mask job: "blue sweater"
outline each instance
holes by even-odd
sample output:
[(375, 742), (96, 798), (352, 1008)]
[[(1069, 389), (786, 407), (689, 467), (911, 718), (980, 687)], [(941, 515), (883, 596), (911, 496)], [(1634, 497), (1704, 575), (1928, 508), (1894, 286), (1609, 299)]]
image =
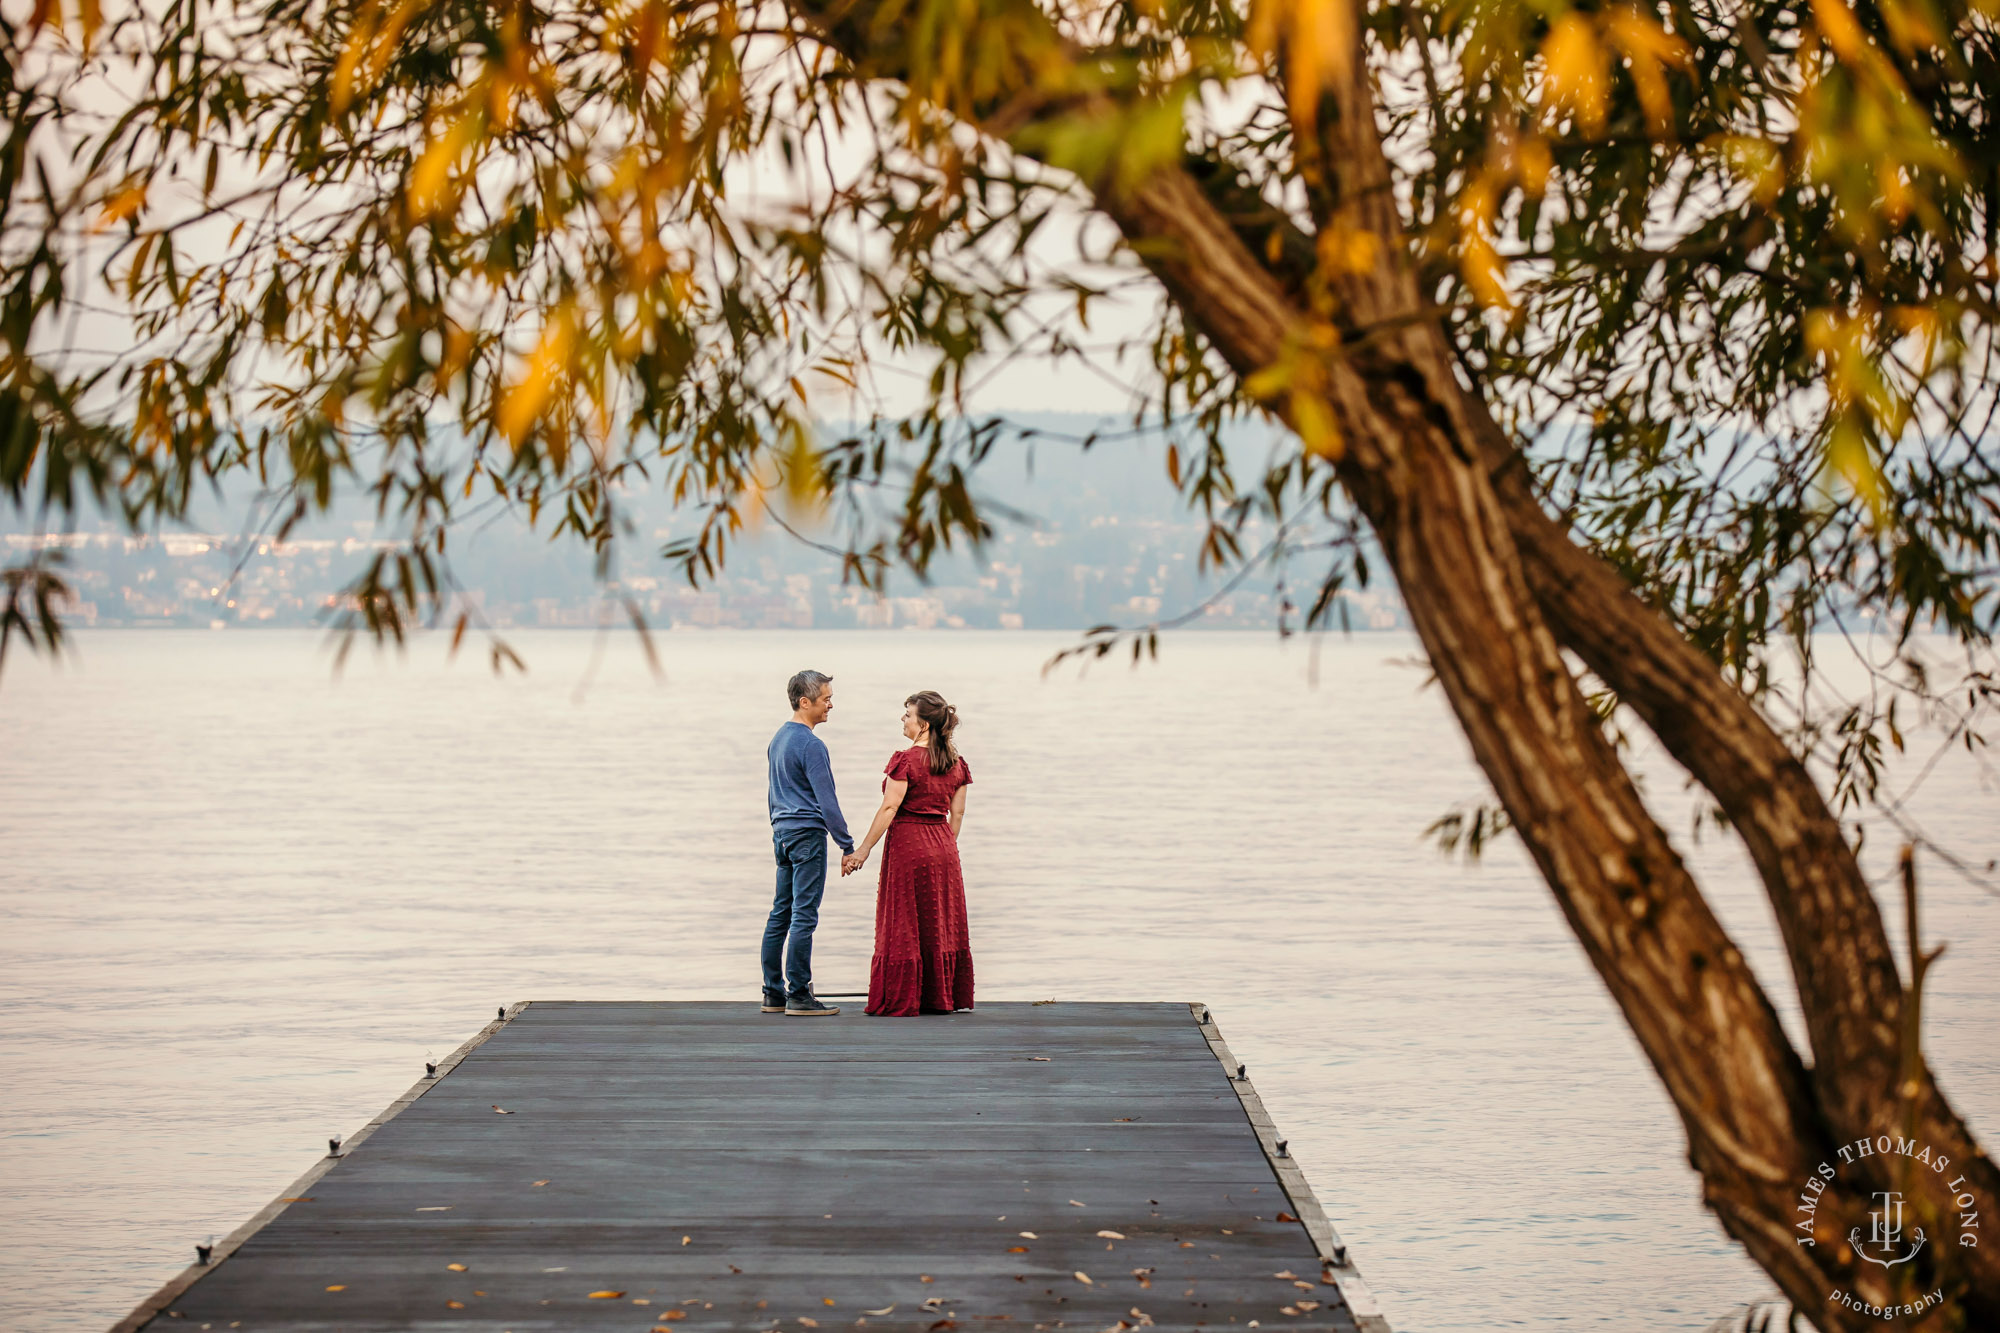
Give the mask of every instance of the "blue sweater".
[(768, 747), (768, 804), (773, 828), (822, 827), (830, 834), (845, 854), (855, 848), (837, 800), (828, 749), (807, 725), (790, 719), (781, 726)]

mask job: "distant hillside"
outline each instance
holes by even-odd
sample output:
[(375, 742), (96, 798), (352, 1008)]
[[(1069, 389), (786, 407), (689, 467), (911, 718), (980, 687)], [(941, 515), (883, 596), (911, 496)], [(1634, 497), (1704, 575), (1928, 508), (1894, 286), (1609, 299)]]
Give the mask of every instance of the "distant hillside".
[[(841, 584), (838, 561), (770, 525), (738, 546), (715, 584), (694, 590), (657, 553), (668, 540), (691, 531), (697, 519), (674, 511), (663, 495), (635, 494), (627, 501), (636, 536), (619, 554), (619, 587), (659, 626), (813, 626), (1077, 628), (1096, 623), (1138, 624), (1199, 605), (1218, 582), (1195, 571), (1201, 522), (1185, 511), (1165, 476), (1163, 438), (1130, 436), (1123, 422), (1067, 414), (1020, 414), (1014, 423), (1044, 437), (1005, 441), (975, 476), (977, 494), (1020, 512), (1020, 519), (996, 519), (997, 537), (980, 552), (956, 552), (936, 561), (928, 585), (897, 571), (883, 600)], [(350, 494), (300, 524), (284, 546), (249, 539), (270, 507), (248, 486), (202, 497), (186, 530), (135, 541), (104, 519), (71, 539), (69, 576), (78, 589), (77, 619), (102, 625), (309, 624), (335, 606), (339, 590), (392, 530), (378, 528), (368, 499)], [(587, 552), (529, 531), (518, 515), (494, 509), (454, 530), (450, 551), (454, 572), (489, 619), (498, 624), (587, 625), (608, 613)], [(1238, 627), (1276, 624), (1274, 575), (1260, 570), (1202, 617), (1205, 624)], [(1266, 430), (1244, 429), (1228, 441), (1232, 462), (1242, 477), (1261, 470), (1277, 441)], [(1380, 589), (1353, 599), (1350, 618), (1357, 628), (1401, 626), (1400, 607)], [(0, 528), (16, 559), (34, 532), (29, 517), (0, 510)], [(1292, 571), (1294, 584), (1319, 577), (1318, 567)], [(1106, 436), (1085, 449), (1076, 442), (1095, 429)]]

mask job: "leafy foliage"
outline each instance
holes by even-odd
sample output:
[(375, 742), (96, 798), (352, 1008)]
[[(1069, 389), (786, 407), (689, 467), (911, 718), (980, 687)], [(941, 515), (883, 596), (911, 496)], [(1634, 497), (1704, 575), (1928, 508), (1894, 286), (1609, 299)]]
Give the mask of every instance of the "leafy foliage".
[[(393, 637), (426, 618), (476, 624), (448, 561), (453, 528), (503, 507), (595, 551), (607, 582), (635, 537), (622, 508), (631, 487), (660, 487), (700, 523), (661, 553), (693, 583), (712, 576), (758, 510), (840, 556), (845, 576), (869, 585), (985, 537), (1005, 517), (978, 496), (978, 466), (1015, 433), (965, 405), (998, 363), (1093, 357), (1092, 328), (1151, 309), (1149, 326), (1113, 349), (1141, 363), (1133, 417), (1165, 432), (1167, 480), (1208, 520), (1203, 563), (1237, 570), (1318, 559), (1301, 624), (1328, 626), (1368, 553), (1328, 465), (1343, 446), (1318, 419), (1303, 359), (1240, 379), (1221, 365), (1138, 261), (1089, 218), (1094, 195), (1174, 161), (1210, 184), (1325, 330), (1315, 355), (1344, 338), (1331, 280), (1383, 260), (1348, 220), (1310, 133), (1323, 87), (1359, 58), (1374, 72), (1409, 236), (1475, 387), (1503, 411), (1553, 507), (1835, 770), (1840, 799), (1874, 800), (1881, 744), (1901, 745), (1897, 699), (1944, 716), (1955, 744), (1983, 744), (2000, 530), (1990, 427), (2000, 153), (1992, 127), (1997, 28), (1986, 0), (1676, 0), (1651, 6), (1534, 0), (1130, 0), (1041, 9), (1023, 0), (897, 0), (870, 6), (571, 0), (182, 0), (120, 12), (43, 3), (25, 25), (1, 20), (0, 480), (13, 504), (60, 525), (94, 502), (141, 530), (176, 518), (201, 486), (234, 472), (259, 478), (279, 534), (342, 487), (364, 487), (406, 540), (361, 570), (341, 611), (346, 627)], [(1220, 441), (1225, 426), (1283, 399), (1303, 438), (1260, 476), (1236, 476)], [(1828, 695), (1819, 631), (1885, 628), (1872, 698)], [(56, 586), (40, 566), (11, 575), (8, 627), (53, 642)], [(1910, 636), (1936, 626), (1965, 657), (1941, 677)], [(1154, 644), (1154, 625), (1093, 630), (1084, 651)], [(1281, 536), (1248, 549), (1253, 521)]]

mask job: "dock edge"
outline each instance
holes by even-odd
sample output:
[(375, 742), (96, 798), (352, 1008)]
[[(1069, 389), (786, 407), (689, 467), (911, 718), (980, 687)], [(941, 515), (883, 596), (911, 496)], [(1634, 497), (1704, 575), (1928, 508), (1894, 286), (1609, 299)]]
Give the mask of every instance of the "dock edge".
[[(216, 1244), (206, 1264), (195, 1262), (169, 1280), (110, 1329), (112, 1333), (135, 1333), (165, 1310), (186, 1291), (290, 1206), (291, 1201), (305, 1194), (340, 1159), (329, 1152), (299, 1177), (278, 1197)], [(428, 1092), (473, 1051), (489, 1039), (532, 1002), (522, 1001), (507, 1007), (502, 1015), (490, 1021), (437, 1065), (435, 1075), (427, 1074), (355, 1133), (341, 1142), (341, 1157), (367, 1140), (374, 1132)]]
[(1361, 1333), (1392, 1333), (1390, 1324), (1310, 1186), (1296, 1160), (1287, 1153), (1280, 1154), (1276, 1126), (1247, 1076), (1239, 1077), (1240, 1064), (1221, 1035), (1209, 1005), (1189, 1001), (1190, 1012), (1238, 1098), (1268, 1162), (1319, 1255), (1323, 1267), (1350, 1310)]

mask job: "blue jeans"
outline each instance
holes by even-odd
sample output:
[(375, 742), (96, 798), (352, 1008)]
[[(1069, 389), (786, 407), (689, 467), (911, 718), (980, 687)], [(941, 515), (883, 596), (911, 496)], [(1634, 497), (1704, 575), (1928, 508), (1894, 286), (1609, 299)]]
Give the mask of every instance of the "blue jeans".
[(821, 827), (781, 827), (772, 829), (776, 867), (776, 893), (762, 943), (763, 988), (767, 992), (785, 992), (789, 999), (802, 1000), (810, 995), (812, 941), (827, 874), (827, 833)]

